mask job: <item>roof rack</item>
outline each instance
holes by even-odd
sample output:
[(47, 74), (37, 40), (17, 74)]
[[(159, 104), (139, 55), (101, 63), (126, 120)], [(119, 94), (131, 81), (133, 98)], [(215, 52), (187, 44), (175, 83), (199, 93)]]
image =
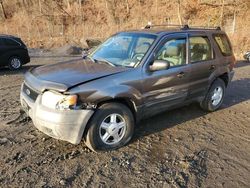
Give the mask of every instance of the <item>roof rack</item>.
[(186, 25), (188, 28), (189, 29), (200, 29), (213, 30), (221, 30), (221, 27), (219, 26), (213, 27), (199, 26), (194, 26), (188, 27), (190, 26)]
[(150, 22), (143, 28), (146, 29), (150, 29), (154, 27), (177, 27), (181, 29), (182, 30), (197, 29), (197, 30), (201, 29), (212, 30), (221, 30), (221, 27), (217, 26), (219, 27), (214, 27), (198, 26), (191, 26), (190, 28), (190, 26), (186, 24), (182, 25), (174, 24), (168, 24), (152, 25), (152, 23)]

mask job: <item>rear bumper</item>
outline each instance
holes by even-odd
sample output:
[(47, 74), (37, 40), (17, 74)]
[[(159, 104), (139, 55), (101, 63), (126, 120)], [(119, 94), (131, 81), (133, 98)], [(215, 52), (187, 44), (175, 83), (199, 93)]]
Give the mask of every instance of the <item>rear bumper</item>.
[(231, 82), (235, 73), (236, 72), (233, 71), (229, 72), (228, 76), (229, 78), (229, 82)]
[(54, 138), (62, 140), (67, 141), (73, 144), (79, 144), (82, 138), (83, 133), (88, 121), (94, 112), (95, 111), (89, 110), (66, 110), (64, 111), (51, 109), (42, 105), (41, 102), (41, 94), (37, 97), (36, 101), (32, 101), (21, 89), (21, 104), (24, 109), (32, 120), (36, 128), (42, 132)]
[(27, 51), (27, 54), (23, 55), (22, 58), (22, 64), (26, 64), (30, 62), (30, 57)]

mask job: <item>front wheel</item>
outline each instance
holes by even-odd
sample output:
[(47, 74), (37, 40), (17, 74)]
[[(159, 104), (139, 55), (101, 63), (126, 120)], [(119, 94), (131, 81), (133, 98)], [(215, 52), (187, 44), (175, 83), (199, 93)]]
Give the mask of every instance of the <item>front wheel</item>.
[(84, 139), (85, 139), (85, 143), (91, 150), (96, 151), (102, 151), (118, 149), (126, 144), (131, 140), (134, 130), (134, 119), (133, 115), (128, 107), (122, 104), (118, 103), (106, 103), (99, 107), (94, 115), (91, 119), (88, 125), (88, 129)]
[(10, 70), (19, 70), (22, 66), (22, 61), (19, 57), (15, 56), (16, 57), (12, 57), (9, 59), (9, 63), (8, 66)]
[(226, 89), (224, 81), (221, 79), (219, 78), (215, 80), (211, 86), (203, 101), (200, 104), (200, 105), (203, 110), (211, 112), (217, 110), (221, 105), (223, 101), (225, 94), (225, 89)]

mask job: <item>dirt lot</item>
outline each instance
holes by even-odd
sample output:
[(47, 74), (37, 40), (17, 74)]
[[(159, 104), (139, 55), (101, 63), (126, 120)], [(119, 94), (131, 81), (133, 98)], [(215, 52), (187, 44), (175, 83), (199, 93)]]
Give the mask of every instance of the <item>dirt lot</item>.
[(19, 92), (23, 77), (23, 73), (31, 67), (71, 59), (72, 57), (52, 57), (50, 58), (32, 58), (32, 62), (19, 72), (11, 72), (6, 69), (0, 70), (0, 157), (0, 187), (103, 187), (222, 187), (250, 187), (250, 67), (250, 63), (239, 62), (235, 68), (236, 74), (229, 88), (222, 108), (216, 112), (207, 114), (200, 110), (196, 104), (163, 113), (152, 118), (141, 122), (137, 127), (133, 141), (127, 146), (115, 151), (104, 153), (94, 153), (89, 151), (83, 143), (75, 146), (65, 142), (56, 140), (48, 137), (34, 128), (32, 122), (20, 116)]

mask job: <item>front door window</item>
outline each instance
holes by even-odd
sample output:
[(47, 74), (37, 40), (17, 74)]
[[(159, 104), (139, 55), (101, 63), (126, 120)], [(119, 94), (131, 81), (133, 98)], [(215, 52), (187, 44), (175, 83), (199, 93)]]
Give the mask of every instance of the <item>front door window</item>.
[(177, 39), (172, 39), (167, 41), (161, 48), (158, 52), (155, 59), (158, 60), (164, 60), (170, 62), (170, 67), (180, 66), (186, 64), (186, 39), (184, 38), (181, 38)]

